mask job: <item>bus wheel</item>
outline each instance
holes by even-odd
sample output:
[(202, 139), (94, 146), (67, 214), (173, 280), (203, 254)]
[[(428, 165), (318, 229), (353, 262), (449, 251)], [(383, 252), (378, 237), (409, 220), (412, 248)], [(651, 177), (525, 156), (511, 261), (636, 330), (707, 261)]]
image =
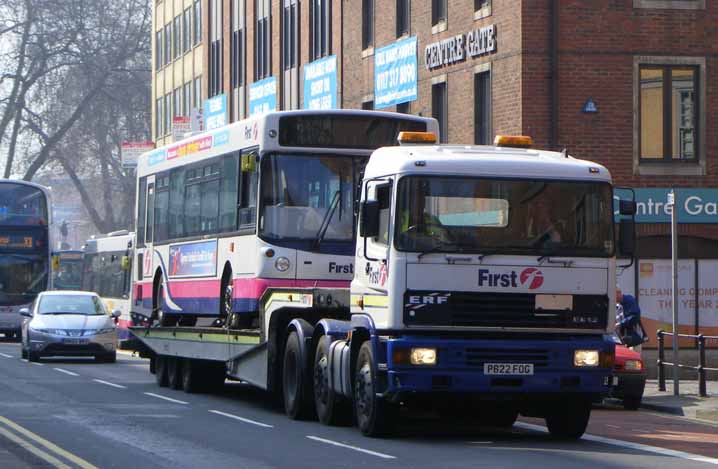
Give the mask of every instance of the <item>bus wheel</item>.
[(297, 420), (310, 418), (312, 407), (311, 392), (309, 380), (303, 370), (299, 336), (294, 330), (289, 335), (286, 343), (283, 366), (283, 392), (285, 412), (291, 419)]
[(351, 413), (351, 409), (342, 401), (341, 396), (337, 396), (331, 389), (329, 381), (329, 370), (328, 365), (330, 338), (324, 334), (318, 342), (314, 359), (313, 374), (313, 387), (314, 401), (317, 415), (321, 423), (328, 425), (349, 424)]
[(370, 340), (362, 344), (359, 352), (355, 369), (354, 402), (355, 413), (358, 427), (365, 436), (377, 437), (391, 434), (397, 417), (398, 407), (377, 396), (378, 390), (377, 371)]
[(167, 378), (169, 387), (173, 389), (178, 390), (182, 388), (182, 359), (178, 357), (167, 357)]
[(168, 387), (167, 356), (159, 354), (155, 356), (155, 376), (157, 384), (161, 387)]

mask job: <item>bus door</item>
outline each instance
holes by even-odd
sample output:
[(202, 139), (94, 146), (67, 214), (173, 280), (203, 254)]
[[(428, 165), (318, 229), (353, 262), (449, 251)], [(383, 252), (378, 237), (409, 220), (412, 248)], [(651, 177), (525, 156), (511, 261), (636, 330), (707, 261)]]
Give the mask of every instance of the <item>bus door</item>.
[(133, 297), (135, 311), (140, 312), (148, 317), (151, 313), (153, 262), (153, 255), (152, 246), (154, 222), (155, 177), (153, 175), (142, 178), (139, 185), (138, 196), (139, 200), (137, 218), (137, 232), (135, 242), (136, 261), (135, 268), (135, 280), (139, 284)]

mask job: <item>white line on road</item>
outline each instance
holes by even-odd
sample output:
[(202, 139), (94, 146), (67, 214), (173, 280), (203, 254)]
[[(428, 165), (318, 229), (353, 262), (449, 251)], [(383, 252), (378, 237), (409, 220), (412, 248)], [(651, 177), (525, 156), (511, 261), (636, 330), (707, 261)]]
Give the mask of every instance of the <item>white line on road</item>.
[(168, 401), (181, 404), (187, 405), (190, 403), (183, 401), (179, 400), (156, 394), (148, 392), (146, 392), (143, 394), (154, 397)]
[(41, 363), (35, 362), (29, 362), (30, 364), (38, 366), (45, 366)]
[(396, 457), (394, 456), (357, 447), (341, 443), (331, 440), (322, 438), (315, 436), (308, 435), (307, 438), (312, 440), (321, 442), (335, 446), (340, 447), (375, 456), (380, 458), (387, 459), (396, 459)]
[[(695, 461), (718, 465), (718, 459), (690, 453), (637, 443), (612, 439), (598, 436), (585, 434), (581, 439), (590, 441), (637, 450), (657, 454)], [(548, 432), (547, 428), (537, 425), (530, 424), (522, 422), (517, 422), (515, 426), (521, 428), (543, 432)]]
[(93, 379), (95, 382), (109, 386), (121, 389), (127, 389), (127, 387), (122, 385), (117, 384), (102, 380), (98, 379)]
[(60, 368), (54, 368), (54, 370), (72, 376), (78, 376), (80, 375), (76, 373), (71, 371)]
[(209, 410), (209, 412), (214, 414), (221, 415), (233, 419), (241, 421), (245, 423), (256, 425), (262, 427), (269, 428), (273, 428), (273, 425), (263, 423), (253, 420), (242, 417), (227, 413), (215, 410)]
[(13, 356), (8, 354), (2, 353), (0, 351), (0, 356), (7, 358), (12, 358)]

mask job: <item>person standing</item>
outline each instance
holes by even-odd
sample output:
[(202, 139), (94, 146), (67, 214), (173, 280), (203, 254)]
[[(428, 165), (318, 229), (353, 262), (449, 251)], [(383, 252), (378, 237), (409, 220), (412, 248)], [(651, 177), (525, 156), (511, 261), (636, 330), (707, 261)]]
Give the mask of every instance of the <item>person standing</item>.
[(627, 346), (640, 353), (642, 343), (648, 340), (647, 335), (641, 321), (641, 311), (635, 296), (624, 294), (618, 285), (616, 287), (616, 302), (617, 306), (616, 315), (616, 332), (623, 343)]

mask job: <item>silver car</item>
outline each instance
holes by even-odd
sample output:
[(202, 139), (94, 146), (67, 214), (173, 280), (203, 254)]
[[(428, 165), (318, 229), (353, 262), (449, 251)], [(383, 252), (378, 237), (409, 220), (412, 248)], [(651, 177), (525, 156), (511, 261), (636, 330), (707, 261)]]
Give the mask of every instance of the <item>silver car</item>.
[(45, 356), (94, 356), (97, 362), (116, 362), (116, 349), (117, 339), (116, 320), (121, 313), (116, 310), (109, 315), (98, 295), (90, 292), (70, 291), (50, 291), (39, 294), (32, 306), (31, 310), (24, 308), (19, 313), (28, 318), (24, 320), (22, 327), (22, 357), (34, 362)]

